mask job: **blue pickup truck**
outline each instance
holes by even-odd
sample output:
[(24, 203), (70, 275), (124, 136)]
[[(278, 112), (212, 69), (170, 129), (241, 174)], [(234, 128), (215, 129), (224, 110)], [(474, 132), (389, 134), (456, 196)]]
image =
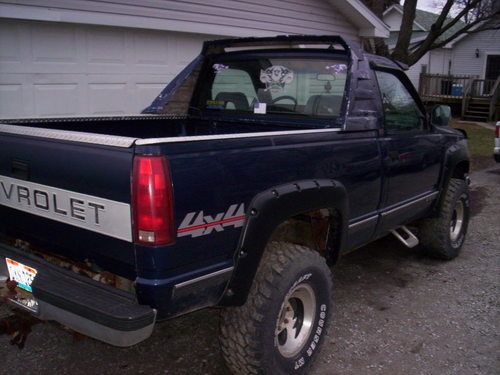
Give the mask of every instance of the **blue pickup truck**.
[(391, 233), (409, 247), (418, 246), (430, 256), (450, 260), (458, 255), (466, 234), (469, 215), (468, 177), (469, 165), (466, 134), (448, 127), (449, 107), (437, 106), (428, 114), (400, 64), (383, 57), (368, 54), (337, 36), (282, 36), (270, 38), (246, 38), (205, 42), (201, 54), (178, 75), (143, 113), (137, 116), (2, 120), (0, 126), (0, 274), (2, 299), (44, 320), (54, 320), (81, 333), (116, 346), (131, 346), (148, 338), (157, 322), (212, 305), (221, 307), (221, 351), (233, 374), (306, 374), (314, 356), (322, 342), (331, 314), (331, 268), (342, 254)]

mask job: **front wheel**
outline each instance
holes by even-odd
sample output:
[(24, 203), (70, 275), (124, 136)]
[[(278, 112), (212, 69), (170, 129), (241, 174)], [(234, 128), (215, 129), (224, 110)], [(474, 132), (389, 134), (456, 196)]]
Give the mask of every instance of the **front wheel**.
[(330, 304), (332, 284), (330, 271), (324, 259), (317, 253), (305, 247), (283, 242), (271, 242), (267, 247), (256, 275), (246, 303), (240, 307), (234, 307), (223, 310), (221, 318), (221, 330), (220, 339), (222, 352), (228, 366), (235, 375), (259, 374), (266, 375), (305, 375), (324, 338), (330, 314)]
[(419, 235), (421, 244), (425, 253), (432, 257), (447, 260), (455, 258), (459, 253), (465, 240), (470, 215), (469, 200), (469, 193), (467, 184), (464, 180), (452, 178), (449, 183), (447, 190), (439, 208), (438, 217), (425, 220), (420, 227)]

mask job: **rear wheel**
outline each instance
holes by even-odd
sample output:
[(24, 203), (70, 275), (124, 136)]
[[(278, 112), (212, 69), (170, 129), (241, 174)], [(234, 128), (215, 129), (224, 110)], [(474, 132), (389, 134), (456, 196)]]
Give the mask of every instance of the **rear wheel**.
[(330, 271), (324, 259), (317, 253), (305, 247), (283, 242), (271, 242), (267, 247), (256, 275), (246, 303), (240, 307), (234, 307), (223, 310), (221, 320), (221, 331), (220, 340), (223, 355), (230, 370), (237, 375), (257, 374), (268, 375), (277, 375), (306, 374), (324, 337), (330, 312), (330, 304), (332, 283)]
[(441, 259), (448, 260), (455, 258), (459, 253), (464, 242), (468, 226), (470, 213), (469, 204), (469, 193), (467, 184), (464, 180), (456, 179), (451, 179), (444, 197), (440, 206), (439, 213), (437, 218), (427, 219), (420, 225), (419, 237), (423, 250), (430, 256)]

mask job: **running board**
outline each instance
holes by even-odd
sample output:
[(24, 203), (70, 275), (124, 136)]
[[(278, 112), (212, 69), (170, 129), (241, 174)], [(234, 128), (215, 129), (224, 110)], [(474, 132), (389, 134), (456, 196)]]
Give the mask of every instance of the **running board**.
[(390, 231), (394, 236), (400, 240), (403, 244), (409, 248), (413, 248), (419, 244), (419, 240), (406, 226), (402, 226), (398, 228)]

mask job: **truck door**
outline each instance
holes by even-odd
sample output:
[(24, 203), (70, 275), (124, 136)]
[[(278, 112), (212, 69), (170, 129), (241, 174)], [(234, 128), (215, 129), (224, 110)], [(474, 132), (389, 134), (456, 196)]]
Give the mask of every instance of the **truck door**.
[(437, 194), (437, 186), (443, 154), (443, 136), (432, 131), (426, 120), (425, 114), (414, 88), (403, 72), (395, 70), (375, 70), (382, 102), (384, 134), (380, 139), (383, 158), (384, 176), (384, 195), (380, 207), (382, 215), (381, 229), (390, 229), (417, 216), (429, 207), (433, 199)]

